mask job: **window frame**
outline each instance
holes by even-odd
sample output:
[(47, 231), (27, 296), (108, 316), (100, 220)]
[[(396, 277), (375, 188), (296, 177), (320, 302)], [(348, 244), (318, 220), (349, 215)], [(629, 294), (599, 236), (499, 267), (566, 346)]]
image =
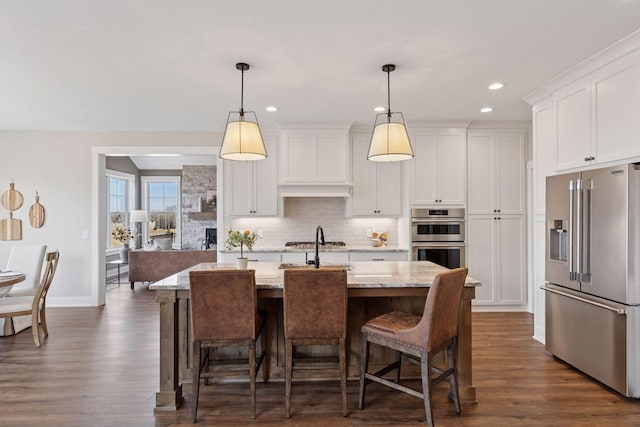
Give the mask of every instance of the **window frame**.
[[(176, 211), (176, 237), (172, 245), (173, 249), (180, 249), (181, 235), (182, 210), (181, 201), (182, 197), (181, 184), (181, 176), (158, 176), (149, 175), (145, 176), (141, 176), (141, 201), (142, 209), (146, 210), (150, 219), (151, 213), (149, 206), (149, 192), (148, 187), (149, 183), (162, 183), (171, 182), (175, 183), (177, 187), (176, 190), (177, 206)], [(143, 243), (149, 241), (148, 227), (142, 226), (142, 233)]]
[(105, 169), (106, 193), (106, 212), (107, 216), (106, 227), (106, 251), (115, 251), (120, 249), (123, 245), (111, 246), (111, 183), (112, 178), (126, 181), (126, 186), (125, 188), (127, 193), (125, 199), (126, 206), (125, 207), (125, 223), (129, 227), (131, 227), (129, 220), (131, 211), (135, 205), (135, 185), (136, 175), (120, 171)]

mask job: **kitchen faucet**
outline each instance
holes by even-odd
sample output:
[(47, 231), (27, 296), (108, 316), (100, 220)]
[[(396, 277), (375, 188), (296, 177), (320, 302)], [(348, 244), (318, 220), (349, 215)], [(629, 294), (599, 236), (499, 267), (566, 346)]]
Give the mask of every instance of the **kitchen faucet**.
[(323, 231), (322, 226), (318, 225), (316, 229), (315, 244), (315, 252), (314, 265), (316, 269), (319, 269), (320, 265), (319, 252), (319, 241), (318, 237), (320, 234), (320, 244), (325, 245), (325, 239)]

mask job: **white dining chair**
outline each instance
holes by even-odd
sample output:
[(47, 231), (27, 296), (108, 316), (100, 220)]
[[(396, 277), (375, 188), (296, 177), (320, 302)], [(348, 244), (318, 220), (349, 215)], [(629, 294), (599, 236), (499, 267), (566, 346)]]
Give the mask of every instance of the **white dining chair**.
[(44, 337), (48, 337), (48, 329), (46, 321), (46, 297), (57, 268), (59, 257), (59, 252), (55, 251), (47, 254), (46, 259), (47, 260), (45, 270), (42, 276), (42, 280), (33, 296), (25, 296), (0, 298), (0, 317), (7, 318), (12, 318), (29, 317), (32, 329), (32, 334), (36, 347), (41, 347), (40, 331), (44, 333)]
[[(7, 297), (24, 296), (34, 296), (40, 284), (43, 265), (47, 245), (16, 245), (12, 247), (6, 266), (6, 270), (22, 272), (26, 274), (25, 280), (12, 286), (9, 290)], [(27, 315), (8, 318), (0, 319), (0, 336), (12, 335), (21, 331), (31, 326), (31, 316)]]

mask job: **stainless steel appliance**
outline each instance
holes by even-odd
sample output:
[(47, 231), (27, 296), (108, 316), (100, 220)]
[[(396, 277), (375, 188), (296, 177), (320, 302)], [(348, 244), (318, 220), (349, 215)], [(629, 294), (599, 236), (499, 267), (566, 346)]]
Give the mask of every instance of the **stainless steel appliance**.
[(412, 242), (429, 242), (444, 241), (461, 242), (465, 240), (465, 209), (438, 209), (414, 208), (411, 210), (412, 218)]
[(466, 265), (465, 222), (465, 209), (429, 209), (415, 208), (411, 210), (412, 216), (412, 260), (417, 261), (430, 261), (448, 268), (458, 268)]
[(546, 259), (545, 311), (546, 349), (556, 356), (626, 396), (636, 398), (640, 397), (640, 163), (548, 177), (546, 184)]

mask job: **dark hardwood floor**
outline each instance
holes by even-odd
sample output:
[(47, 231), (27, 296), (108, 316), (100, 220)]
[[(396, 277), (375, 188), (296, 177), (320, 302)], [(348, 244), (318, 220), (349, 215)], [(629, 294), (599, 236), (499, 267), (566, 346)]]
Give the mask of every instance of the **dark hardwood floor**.
[[(51, 308), (47, 310), (50, 335), (39, 350), (35, 347), (29, 329), (13, 337), (0, 337), (0, 426), (113, 426), (190, 425), (191, 389), (185, 385), (185, 404), (176, 412), (153, 413), (158, 381), (158, 307), (148, 286), (137, 284), (133, 292), (124, 281), (122, 286), (108, 285), (107, 306), (98, 308)], [(532, 315), (524, 313), (473, 313), (474, 384), (477, 388), (478, 405), (463, 406), (461, 416), (456, 416), (452, 404), (447, 401), (448, 384), (440, 384), (435, 388), (434, 413), (436, 424), (440, 426), (510, 426), (514, 425), (595, 426), (640, 426), (640, 402), (628, 400), (553, 358), (532, 337)], [(349, 418), (341, 417), (339, 382), (294, 383), (291, 419), (284, 419), (284, 383), (273, 383), (257, 385), (257, 419), (251, 420), (248, 415), (248, 385), (243, 383), (201, 386), (198, 418), (200, 424), (226, 426), (265, 425), (317, 426), (419, 425), (424, 423), (424, 409), (420, 400), (376, 384), (369, 386), (365, 410), (357, 410), (357, 381), (349, 381)]]

